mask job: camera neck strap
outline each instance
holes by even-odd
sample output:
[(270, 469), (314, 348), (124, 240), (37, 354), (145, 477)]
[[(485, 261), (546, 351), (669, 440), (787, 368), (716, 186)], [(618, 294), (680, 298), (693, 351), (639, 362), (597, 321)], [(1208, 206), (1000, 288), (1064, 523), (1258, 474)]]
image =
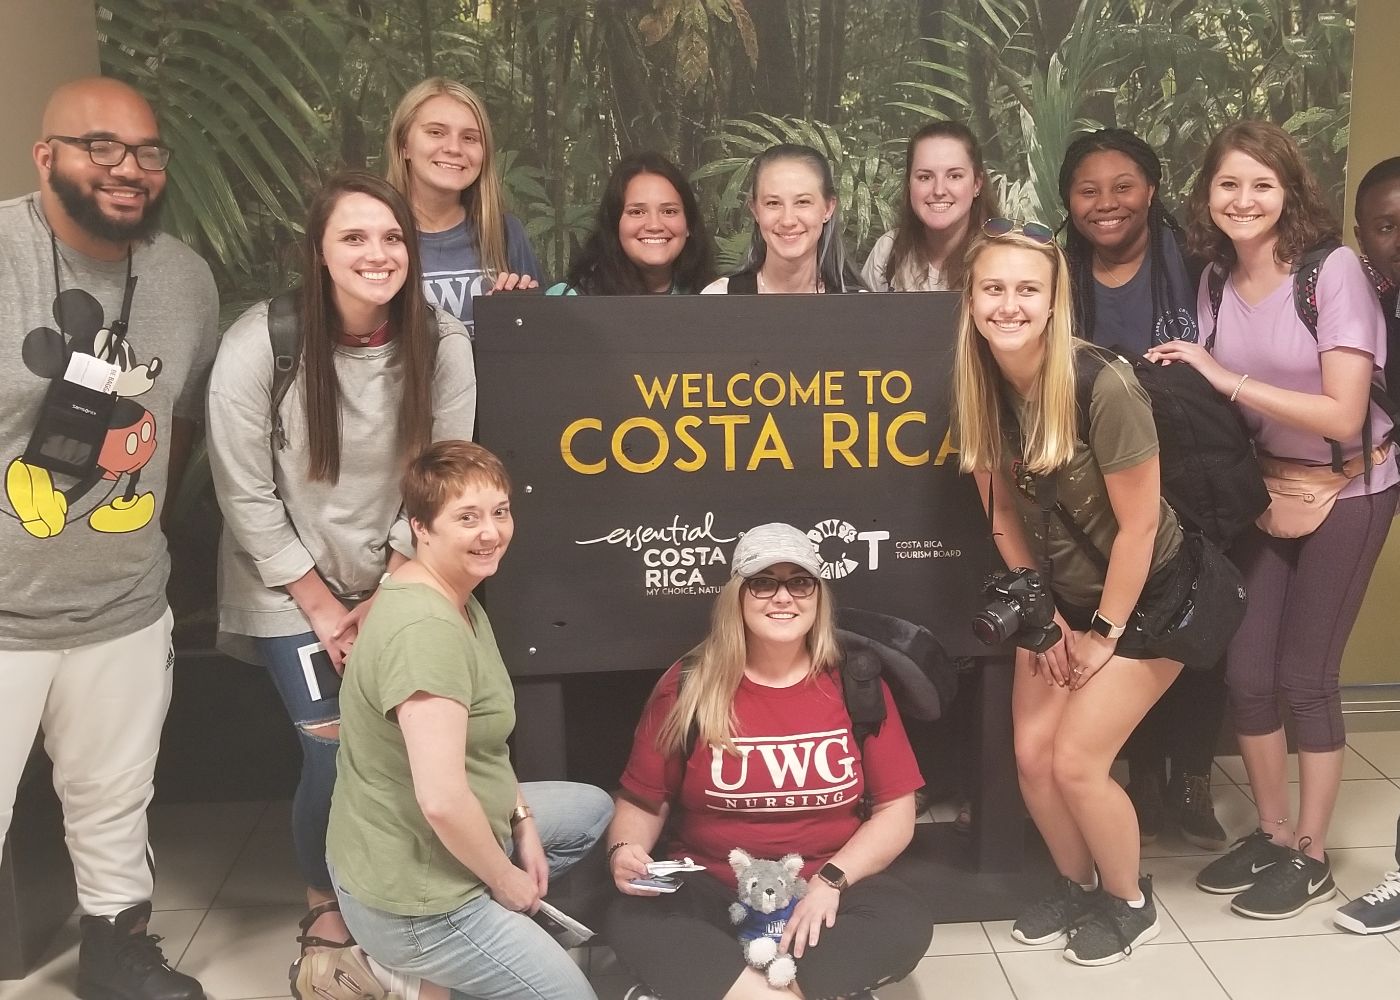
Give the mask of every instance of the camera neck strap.
[[(138, 277), (133, 274), (133, 248), (128, 244), (123, 297), (118, 318), (108, 326), (110, 336), (105, 346), (104, 355), (101, 359), (111, 363), (118, 363), (119, 349), (127, 333), (131, 309)], [(59, 266), (59, 254), (56, 237), (50, 229), (53, 275), (55, 287), (55, 312), (60, 331), (66, 339), (71, 340), (64, 314), (62, 285)]]

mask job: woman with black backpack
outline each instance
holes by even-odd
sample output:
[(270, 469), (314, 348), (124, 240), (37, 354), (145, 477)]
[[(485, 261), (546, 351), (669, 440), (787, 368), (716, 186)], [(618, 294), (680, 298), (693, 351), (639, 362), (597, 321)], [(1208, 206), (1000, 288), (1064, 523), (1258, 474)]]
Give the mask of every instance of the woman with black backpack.
[[(1077, 335), (1100, 345), (1141, 355), (1155, 345), (1170, 340), (1197, 341), (1194, 288), (1183, 252), (1184, 234), (1159, 197), (1163, 166), (1152, 147), (1127, 129), (1109, 128), (1079, 136), (1068, 148), (1059, 176), (1060, 195), (1068, 215), (1066, 247), (1073, 287)], [(1224, 668), (1222, 663), (1184, 671), (1136, 729), (1125, 749), (1129, 765), (1128, 793), (1134, 804), (1142, 843), (1153, 843), (1170, 817), (1188, 842), (1208, 850), (1221, 850), (1229, 841), (1216, 816), (1211, 791), (1211, 766), (1225, 708)], [(1168, 756), (1171, 762), (1170, 778), (1165, 774)]]
[[(1295, 141), (1275, 124), (1244, 122), (1226, 128), (1211, 142), (1190, 197), (1189, 247), (1211, 263), (1199, 290), (1198, 312), (1205, 345), (1176, 341), (1154, 347), (1151, 359), (1190, 364), (1238, 408), (1251, 432), (1272, 497), (1271, 506), (1231, 549), (1249, 588), (1249, 610), (1229, 649), (1227, 676), (1232, 714), (1258, 814), (1259, 828), (1201, 871), (1196, 884), (1206, 892), (1236, 895), (1230, 907), (1240, 915), (1264, 919), (1286, 918), (1337, 893), (1324, 847), (1340, 784), (1345, 738), (1339, 680), (1341, 657), (1400, 497), (1400, 473), (1389, 450), (1391, 419), (1371, 402), (1372, 380), (1386, 359), (1385, 327), (1376, 296), (1354, 252), (1336, 245), (1340, 231)], [(1290, 810), (1286, 743), (1279, 707), (1281, 693), (1295, 722), (1301, 783), (1299, 812)]]
[[(1080, 965), (1100, 966), (1119, 961), (1160, 931), (1149, 878), (1139, 877), (1140, 842), (1133, 806), (1109, 769), (1129, 734), (1180, 673), (1183, 662), (1214, 662), (1237, 623), (1242, 602), (1221, 555), (1201, 535), (1184, 533), (1160, 489), (1157, 434), (1151, 405), (1130, 367), (1073, 338), (1068, 263), (1046, 226), (994, 218), (971, 248), (954, 364), (954, 416), (962, 470), (976, 477), (1007, 572), (999, 575), (1004, 587), (1020, 591), (1030, 623), (1057, 627), (1045, 635), (1018, 630), (1012, 713), (1020, 789), (1060, 874), (1053, 892), (1021, 913), (1011, 933), (1022, 944), (1045, 944), (1070, 936), (1063, 956)], [(1080, 423), (1078, 386), (1089, 381), (1088, 425)]]

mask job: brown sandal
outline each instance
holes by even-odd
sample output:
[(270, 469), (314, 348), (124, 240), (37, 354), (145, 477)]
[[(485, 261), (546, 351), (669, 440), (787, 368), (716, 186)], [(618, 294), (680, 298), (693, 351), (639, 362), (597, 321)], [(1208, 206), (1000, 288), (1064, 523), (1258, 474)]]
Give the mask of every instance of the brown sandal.
[(315, 947), (330, 948), (345, 948), (356, 944), (352, 936), (343, 941), (334, 941), (310, 934), (308, 929), (325, 913), (341, 910), (338, 900), (331, 899), (311, 907), (299, 922), (299, 928), (302, 932), (296, 939), (302, 950), (303, 957), (309, 948)]

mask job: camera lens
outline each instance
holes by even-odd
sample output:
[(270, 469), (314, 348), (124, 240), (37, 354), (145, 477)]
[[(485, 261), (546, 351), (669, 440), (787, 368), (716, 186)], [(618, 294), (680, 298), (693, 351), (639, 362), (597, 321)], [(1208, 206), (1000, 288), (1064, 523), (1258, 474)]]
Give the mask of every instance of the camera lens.
[(977, 639), (986, 645), (997, 645), (1011, 638), (1020, 629), (1020, 617), (1019, 610), (1015, 605), (1001, 601), (994, 601), (972, 618), (972, 629)]

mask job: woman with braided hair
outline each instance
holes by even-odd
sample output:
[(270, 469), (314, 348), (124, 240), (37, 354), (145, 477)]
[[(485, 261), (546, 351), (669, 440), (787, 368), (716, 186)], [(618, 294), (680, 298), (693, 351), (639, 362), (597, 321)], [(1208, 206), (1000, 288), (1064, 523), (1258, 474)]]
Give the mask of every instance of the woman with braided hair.
[[(1162, 165), (1154, 150), (1135, 133), (1118, 127), (1080, 135), (1068, 148), (1059, 177), (1060, 194), (1068, 215), (1067, 243), (1077, 334), (1098, 344), (1144, 355), (1153, 346), (1173, 340), (1197, 341), (1194, 289), (1181, 248), (1184, 242), (1180, 228), (1159, 197)], [(1142, 843), (1155, 841), (1169, 815), (1178, 821), (1184, 839), (1209, 851), (1226, 847), (1227, 835), (1215, 817), (1210, 781), (1213, 750), (1225, 709), (1224, 669), (1218, 665), (1208, 670), (1184, 670), (1135, 731), (1125, 748), (1129, 761), (1129, 794), (1137, 813)], [(1165, 774), (1168, 755), (1171, 761), (1171, 778)]]

